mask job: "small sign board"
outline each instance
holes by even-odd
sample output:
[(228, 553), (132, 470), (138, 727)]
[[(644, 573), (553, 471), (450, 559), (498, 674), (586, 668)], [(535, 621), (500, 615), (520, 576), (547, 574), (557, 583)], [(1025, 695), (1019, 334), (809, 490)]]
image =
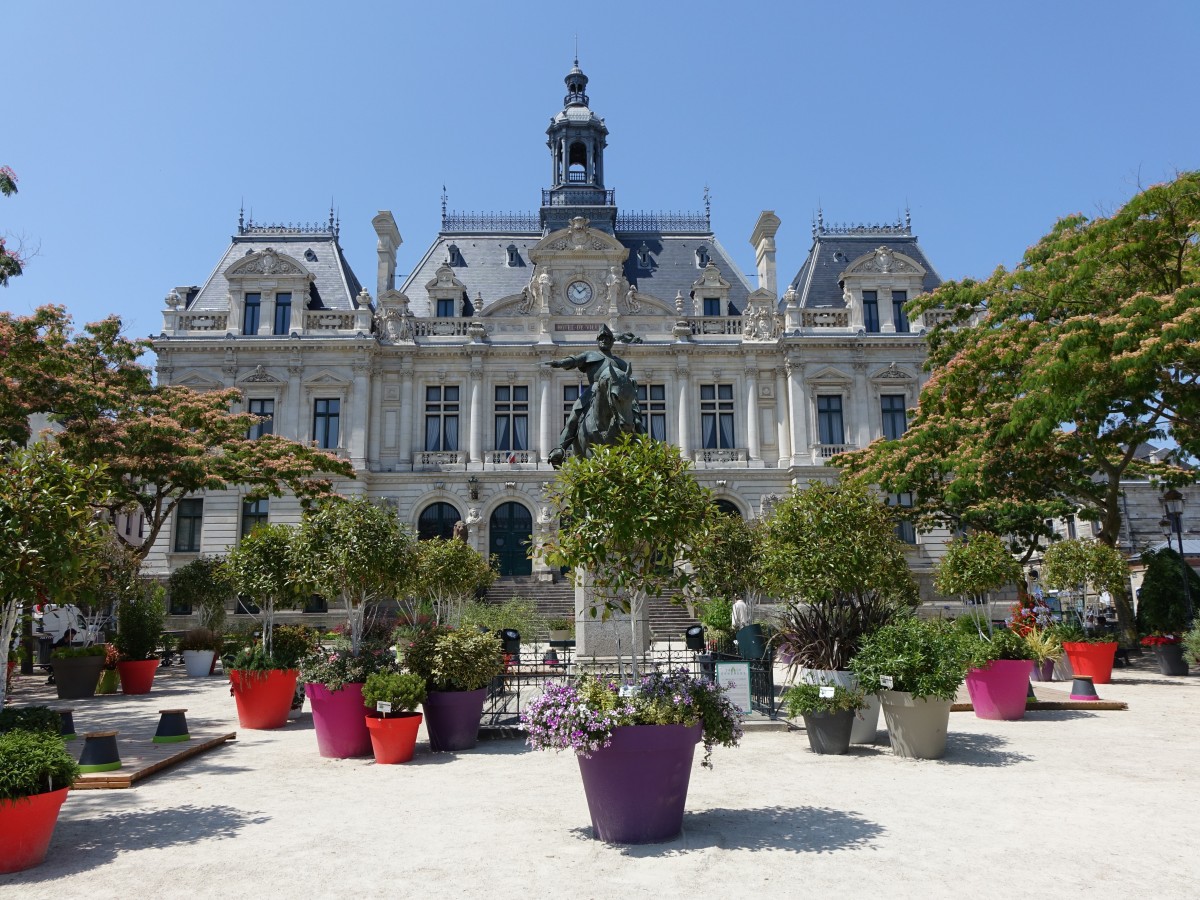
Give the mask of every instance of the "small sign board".
[(376, 707), (377, 712), (384, 714), (390, 714), (392, 711), (392, 704), (389, 702), (381, 701), (377, 701)]
[(892, 689), (894, 684), (894, 680), (892, 676), (885, 675), (880, 677), (880, 682), (883, 688), (888, 689)]
[(726, 692), (730, 699), (743, 713), (751, 713), (750, 662), (716, 662), (716, 682)]
[(635, 685), (625, 684), (619, 687), (618, 693), (620, 697), (625, 698), (636, 696), (639, 692), (639, 687)]
[(832, 699), (835, 695), (835, 690), (834, 686), (821, 686), (819, 689), (819, 697)]

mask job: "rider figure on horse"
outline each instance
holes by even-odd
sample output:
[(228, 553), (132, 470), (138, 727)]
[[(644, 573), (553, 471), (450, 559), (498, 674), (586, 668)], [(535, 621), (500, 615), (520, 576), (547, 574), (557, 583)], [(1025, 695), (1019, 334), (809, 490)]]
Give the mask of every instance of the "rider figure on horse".
[[(633, 389), (632, 421), (627, 429), (636, 433), (642, 433), (640, 410), (636, 398), (636, 383), (632, 377), (632, 365), (612, 353), (614, 342), (618, 340), (624, 343), (641, 343), (641, 339), (630, 333), (615, 335), (607, 325), (602, 325), (597, 335), (597, 349), (549, 362), (551, 368), (577, 369), (587, 375), (589, 385), (574, 402), (567, 421), (560, 435), (560, 446), (549, 452), (548, 461), (557, 469), (572, 454), (580, 426), (592, 403), (597, 384), (602, 381), (627, 382)], [(614, 422), (599, 422), (601, 432), (611, 431)]]

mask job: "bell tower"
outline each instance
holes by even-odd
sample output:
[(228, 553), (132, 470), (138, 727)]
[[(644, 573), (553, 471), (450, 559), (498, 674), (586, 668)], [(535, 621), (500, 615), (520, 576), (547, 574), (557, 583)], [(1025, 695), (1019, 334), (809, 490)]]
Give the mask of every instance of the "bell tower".
[(552, 166), (551, 188), (543, 191), (541, 210), (541, 225), (546, 232), (566, 227), (572, 218), (583, 215), (593, 227), (610, 233), (614, 230), (616, 213), (614, 191), (605, 189), (603, 158), (608, 132), (605, 122), (590, 110), (586, 91), (588, 80), (577, 60), (565, 79), (567, 90), (562, 111), (553, 117), (546, 133)]

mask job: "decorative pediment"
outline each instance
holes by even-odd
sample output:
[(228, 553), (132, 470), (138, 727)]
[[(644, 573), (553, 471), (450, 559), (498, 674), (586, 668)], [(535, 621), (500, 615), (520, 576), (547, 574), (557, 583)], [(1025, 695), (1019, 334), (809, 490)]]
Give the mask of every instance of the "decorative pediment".
[(240, 379), (240, 383), (252, 383), (275, 384), (282, 383), (282, 380), (268, 373), (262, 365), (257, 365), (253, 371)]
[(913, 259), (884, 245), (852, 261), (844, 272), (842, 277), (856, 275), (888, 275), (893, 274), (923, 276), (927, 271)]
[(268, 248), (266, 250), (248, 255), (230, 266), (225, 273), (226, 278), (234, 278), (250, 276), (280, 276), (297, 275), (311, 278), (310, 273), (300, 262), (292, 257)]
[(693, 290), (697, 291), (705, 289), (712, 289), (728, 291), (731, 285), (722, 276), (719, 269), (714, 262), (710, 261), (705, 267), (701, 275), (693, 284)]
[(872, 380), (882, 380), (900, 382), (914, 382), (916, 377), (897, 367), (896, 363), (892, 361), (887, 368), (878, 371), (871, 376)]
[(330, 372), (325, 371), (305, 379), (303, 383), (306, 387), (315, 388), (323, 388), (334, 387), (338, 388), (349, 387), (351, 383), (350, 380)]
[(575, 216), (568, 228), (551, 232), (529, 251), (529, 257), (536, 264), (550, 262), (553, 257), (563, 253), (610, 257), (617, 263), (623, 263), (629, 252), (615, 237), (602, 231), (589, 227), (587, 218)]
[(172, 385), (185, 387), (199, 391), (219, 390), (224, 388), (224, 383), (198, 372), (194, 371), (186, 373), (172, 381)]
[(810, 384), (816, 384), (832, 386), (849, 386), (853, 384), (853, 377), (833, 367), (825, 367), (804, 378)]
[(456, 278), (450, 265), (444, 264), (437, 269), (435, 278), (424, 285), (429, 292), (441, 291), (460, 292), (465, 289), (463, 283)]

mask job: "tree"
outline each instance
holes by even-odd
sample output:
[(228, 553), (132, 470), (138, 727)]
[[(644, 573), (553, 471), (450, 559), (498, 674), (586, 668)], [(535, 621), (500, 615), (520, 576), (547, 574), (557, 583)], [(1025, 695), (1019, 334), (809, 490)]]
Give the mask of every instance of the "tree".
[(1065, 540), (1054, 544), (1045, 551), (1042, 564), (1042, 579), (1050, 588), (1080, 593), (1081, 599), (1083, 589), (1090, 585), (1096, 592), (1107, 591), (1114, 596), (1125, 593), (1124, 589), (1128, 576), (1128, 568), (1124, 559), (1119, 552), (1101, 541), (1079, 540)]
[(459, 627), (465, 605), (494, 582), (497, 573), (488, 560), (463, 540), (434, 538), (415, 543), (411, 593), (421, 603), (428, 602), (432, 603), (435, 621), (439, 624)]
[[(755, 607), (766, 590), (763, 565), (764, 529), (760, 522), (748, 523), (737, 515), (715, 515), (712, 519), (709, 532), (705, 540), (690, 547), (689, 558), (695, 573), (695, 587), (703, 598), (728, 601), (730, 605), (739, 598), (746, 601), (752, 620)], [(727, 629), (730, 623), (727, 618), (724, 624)]]
[(589, 575), (596, 590), (604, 599), (590, 610), (591, 615), (616, 609), (631, 613), (634, 634), (632, 660), (635, 679), (638, 671), (638, 624), (643, 617), (646, 598), (662, 596), (668, 590), (686, 588), (694, 579), (681, 562), (706, 536), (716, 512), (709, 493), (689, 473), (690, 463), (681, 457), (677, 448), (642, 435), (625, 435), (618, 444), (592, 447), (591, 457), (567, 459), (549, 493), (550, 502), (556, 506), (562, 524), (556, 533), (548, 535), (539, 548), (550, 564), (566, 566)]
[[(18, 276), (22, 273), (22, 262), (18, 253), (6, 249), (4, 236), (0, 235), (0, 286), (6, 286), (10, 278)], [(16, 176), (12, 169), (7, 166), (0, 166), (0, 195), (9, 196), (17, 193)]]
[(974, 599), (1021, 579), (1023, 572), (1021, 565), (1012, 554), (1009, 547), (997, 536), (987, 532), (981, 532), (950, 541), (946, 553), (936, 566), (933, 585), (943, 595), (961, 594)]
[(414, 561), (414, 535), (399, 522), (396, 512), (376, 505), (365, 498), (330, 498), (306, 513), (297, 534), (296, 553), (306, 583), (326, 598), (339, 598), (347, 615), (352, 655), (358, 655), (361, 649), (367, 606), (404, 594), (408, 588)]
[(204, 556), (197, 558), (172, 572), (168, 580), (168, 587), (171, 603), (183, 605), (196, 609), (200, 626), (219, 635), (223, 632), (228, 601), (236, 599), (237, 591), (224, 556)]
[(1192, 598), (1200, 598), (1200, 578), (1191, 567), (1184, 564), (1181, 556), (1169, 547), (1156, 551), (1147, 551), (1142, 554), (1142, 562), (1146, 567), (1142, 584), (1138, 594), (1136, 615), (1138, 631), (1144, 633), (1179, 633), (1187, 629), (1188, 614), (1183, 585), (1183, 577), (1188, 577)]
[(262, 628), (263, 654), (268, 661), (272, 660), (272, 644), (274, 628), (274, 615), (277, 609), (290, 608), (299, 604), (304, 596), (299, 574), (299, 561), (297, 557), (295, 527), (279, 524), (256, 527), (230, 551), (226, 558), (226, 568), (238, 593), (251, 597), (258, 606)]
[[(950, 282), (912, 302), (912, 313), (943, 306), (950, 316), (929, 335), (929, 378), (911, 428), (899, 441), (882, 442), (838, 460), (853, 477), (889, 491), (917, 490), (925, 514), (1011, 536), (1028, 557), (1047, 534), (1037, 520), (1075, 511), (1097, 524), (1099, 541), (1115, 548), (1122, 520), (1121, 480), (1137, 476), (1174, 484), (1195, 480), (1200, 473), (1169, 462), (1151, 462), (1138, 452), (1148, 441), (1176, 440), (1179, 458), (1200, 451), (1200, 285), (1200, 173), (1189, 172), (1143, 191), (1112, 215), (1091, 220), (1079, 215), (1066, 217), (1028, 251), (1014, 271), (999, 268), (987, 281)], [(1128, 594), (1119, 586), (1113, 593), (1122, 630), (1132, 636), (1133, 620)]]
[[(100, 563), (100, 550), (106, 531), (94, 518), (91, 502), (102, 476), (98, 466), (80, 466), (65, 458), (56, 447), (40, 443), (28, 449), (6, 448), (0, 467), (0, 646), (7, 653), (21, 608), (29, 611), (36, 602), (66, 602), (95, 576)], [(0, 709), (5, 700), (5, 687), (0, 684)]]
[(61, 429), (56, 438), (68, 457), (82, 464), (103, 463), (108, 497), (104, 505), (112, 514), (137, 509), (144, 514), (147, 527), (144, 543), (131, 545), (139, 560), (147, 554), (179, 501), (190, 494), (245, 484), (251, 499), (291, 492), (306, 502), (331, 494), (330, 476), (354, 477), (351, 465), (329, 453), (271, 434), (250, 440), (248, 434), (257, 417), (230, 410), (243, 399), (238, 389), (198, 392), (185, 387), (154, 384), (151, 371), (137, 361), (150, 343), (124, 338), (119, 317), (87, 325), (81, 334), (74, 334), (64, 308), (47, 306), (24, 318), (0, 312), (0, 349), (8, 351), (1, 366), (7, 391), (0, 399), (0, 430), (19, 443), (28, 439), (28, 414), (46, 412)]

